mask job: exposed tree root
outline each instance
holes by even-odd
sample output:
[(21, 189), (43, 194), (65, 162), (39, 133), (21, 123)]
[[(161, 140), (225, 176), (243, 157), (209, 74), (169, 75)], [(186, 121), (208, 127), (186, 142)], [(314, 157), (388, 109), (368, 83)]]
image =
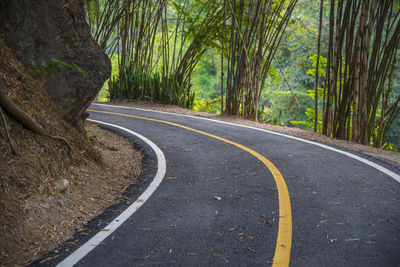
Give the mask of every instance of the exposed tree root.
[(14, 154), (17, 155), (18, 155), (14, 147), (10, 136), (7, 128), (7, 124), (5, 116), (1, 107), (0, 106), (0, 111), (3, 121), (5, 129), (6, 134), (11, 148)]
[[(11, 101), (9, 97), (0, 89), (0, 106), (9, 114), (17, 120), (26, 128), (37, 134), (49, 137), (54, 139), (63, 141), (68, 147), (69, 151), (68, 152), (71, 156), (71, 147), (69, 142), (65, 138), (48, 134), (45, 129), (32, 119), (26, 112), (21, 109)], [(14, 148), (11, 149), (15, 152)], [(4, 118), (3, 119), (5, 122)], [(8, 131), (7, 134), (8, 136)]]

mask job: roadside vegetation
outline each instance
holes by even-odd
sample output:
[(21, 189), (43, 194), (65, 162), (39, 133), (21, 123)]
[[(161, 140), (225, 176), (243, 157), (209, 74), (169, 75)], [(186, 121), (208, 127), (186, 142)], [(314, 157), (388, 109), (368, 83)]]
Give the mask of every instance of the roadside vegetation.
[(400, 34), (400, 4), (396, 1), (327, 0), (315, 1), (304, 1), (288, 0), (284, 1), (172, 0), (146, 1), (86, 0), (87, 18), (95, 39), (111, 58), (113, 68), (112, 75), (98, 95), (98, 101), (129, 100), (145, 100), (219, 114), (224, 113), (273, 124), (300, 128), (321, 133), (327, 136), (396, 151), (400, 150), (400, 104), (399, 44)]

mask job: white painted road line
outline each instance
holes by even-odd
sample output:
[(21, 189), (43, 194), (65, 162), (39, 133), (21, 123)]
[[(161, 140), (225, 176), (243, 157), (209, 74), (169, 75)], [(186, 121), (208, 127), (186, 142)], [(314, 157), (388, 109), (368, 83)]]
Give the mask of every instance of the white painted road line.
[(166, 172), (166, 161), (163, 153), (158, 146), (148, 139), (140, 134), (126, 128), (120, 126), (91, 119), (86, 119), (88, 121), (113, 127), (122, 130), (135, 136), (141, 139), (149, 145), (153, 149), (157, 156), (158, 166), (157, 172), (153, 180), (144, 192), (140, 195), (138, 199), (109, 224), (103, 229), (106, 231), (101, 231), (94, 236), (61, 262), (56, 267), (68, 267), (73, 266), (115, 231), (119, 227), (142, 206), (155, 191), (158, 188), (164, 177)]
[(331, 147), (323, 144), (292, 136), (285, 134), (272, 131), (249, 126), (232, 123), (213, 119), (200, 117), (189, 115), (173, 113), (160, 111), (122, 106), (96, 103), (91, 104), (100, 106), (121, 108), (138, 110), (157, 113), (172, 115), (191, 118), (196, 119), (210, 121), (222, 124), (241, 127), (255, 130), (265, 132), (271, 134), (288, 138), (321, 147), (322, 148), (336, 152), (354, 159), (359, 161), (372, 167), (389, 176), (395, 180), (400, 183), (400, 175), (397, 174), (384, 167), (369, 160), (363, 158), (354, 154)]

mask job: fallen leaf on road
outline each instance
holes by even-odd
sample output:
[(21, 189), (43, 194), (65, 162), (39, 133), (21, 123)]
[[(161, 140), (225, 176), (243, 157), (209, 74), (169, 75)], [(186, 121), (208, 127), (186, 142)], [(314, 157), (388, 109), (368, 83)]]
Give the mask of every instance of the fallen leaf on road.
[(142, 228), (138, 230), (145, 231), (150, 231), (152, 229), (150, 228)]
[(376, 243), (373, 241), (360, 241), (360, 243), (371, 244)]
[(346, 242), (353, 241), (357, 241), (361, 239), (359, 238), (350, 238), (348, 239), (343, 240)]
[(243, 241), (244, 239), (248, 239), (252, 240), (255, 238), (252, 236), (239, 236), (238, 239), (239, 241)]
[(235, 176), (235, 178), (239, 179), (242, 178), (246, 177), (248, 174), (243, 174)]
[(231, 194), (227, 197), (230, 199), (242, 199), (244, 198), (240, 196), (236, 196)]
[(212, 181), (221, 179), (221, 177), (215, 177), (211, 178), (208, 178), (208, 180)]
[(262, 220), (264, 221), (259, 221), (254, 224), (260, 225), (263, 225), (267, 223), (271, 223), (271, 220)]
[(255, 250), (249, 247), (247, 249), (252, 252), (255, 253)]
[(224, 260), (226, 264), (228, 264), (228, 260), (224, 257), (221, 255), (217, 253), (211, 252), (210, 254), (213, 256), (219, 257)]
[(222, 198), (218, 196), (214, 196), (214, 199), (217, 200), (221, 200)]
[(110, 231), (110, 229), (103, 228), (103, 229), (100, 230), (102, 231)]

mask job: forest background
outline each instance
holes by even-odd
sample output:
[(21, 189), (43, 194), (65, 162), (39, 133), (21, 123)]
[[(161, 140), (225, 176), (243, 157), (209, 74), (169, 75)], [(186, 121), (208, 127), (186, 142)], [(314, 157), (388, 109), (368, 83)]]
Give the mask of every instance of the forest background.
[(176, 105), (190, 109), (218, 114), (222, 112), (268, 123), (316, 131), (331, 137), (353, 141), (395, 151), (400, 151), (400, 63), (399, 43), (400, 37), (400, 3), (396, 1), (363, 0), (329, 1), (266, 0), (262, 1), (234, 0), (123, 0), (87, 0), (85, 4), (88, 22), (94, 38), (110, 57), (112, 64), (112, 74), (98, 95), (98, 101), (126, 100), (144, 100)]

